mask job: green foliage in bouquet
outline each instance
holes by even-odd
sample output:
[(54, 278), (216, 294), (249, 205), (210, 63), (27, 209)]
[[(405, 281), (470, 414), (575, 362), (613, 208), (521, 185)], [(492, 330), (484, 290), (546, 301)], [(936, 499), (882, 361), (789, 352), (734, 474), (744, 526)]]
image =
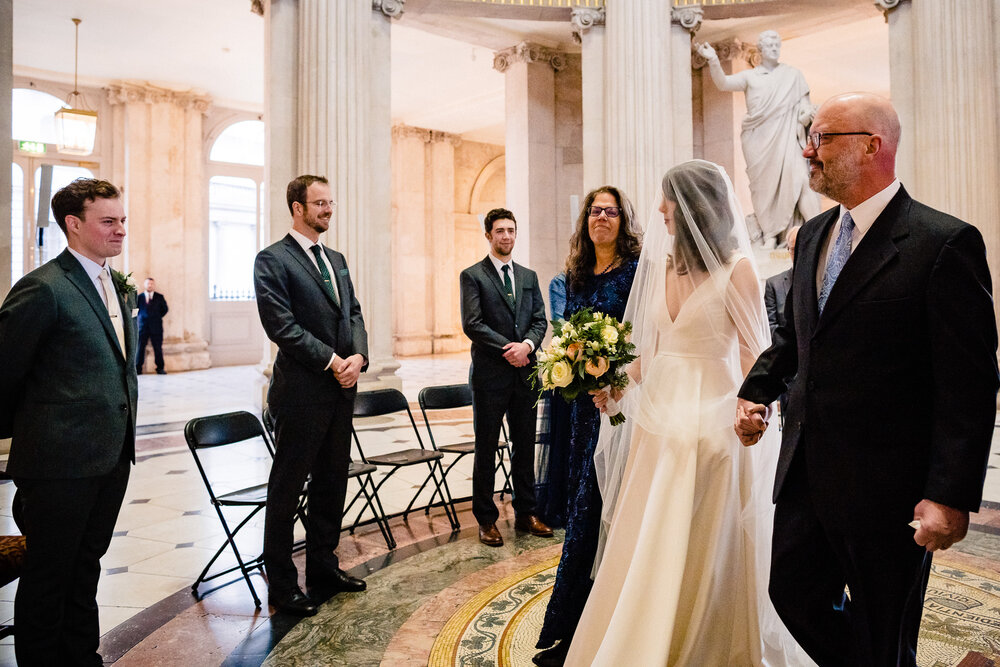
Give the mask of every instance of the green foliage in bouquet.
[[(573, 314), (568, 320), (553, 320), (554, 335), (549, 345), (537, 354), (537, 365), (530, 377), (539, 391), (554, 390), (569, 402), (582, 393), (607, 387), (623, 390), (629, 383), (624, 368), (636, 359), (635, 346), (631, 341), (632, 322), (619, 322), (616, 318), (585, 308)], [(620, 414), (611, 418), (612, 425), (624, 422), (624, 416)]]

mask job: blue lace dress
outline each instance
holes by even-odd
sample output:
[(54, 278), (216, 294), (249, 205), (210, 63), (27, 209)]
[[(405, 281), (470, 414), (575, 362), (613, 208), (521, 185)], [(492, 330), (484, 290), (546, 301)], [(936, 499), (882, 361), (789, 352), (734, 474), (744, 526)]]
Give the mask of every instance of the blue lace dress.
[[(598, 437), (600, 416), (589, 394), (583, 394), (570, 403), (570, 422), (566, 477), (569, 495), (567, 506), (566, 534), (553, 592), (547, 608), (537, 648), (547, 648), (559, 640), (570, 641), (583, 610), (592, 585), (590, 576), (597, 547), (602, 506), (600, 493), (595, 476), (593, 456)], [(587, 277), (582, 288), (575, 291), (569, 284), (565, 312), (567, 316), (585, 307), (622, 319), (637, 266), (637, 259), (629, 259), (605, 274)], [(550, 460), (550, 465), (560, 465), (561, 461)]]

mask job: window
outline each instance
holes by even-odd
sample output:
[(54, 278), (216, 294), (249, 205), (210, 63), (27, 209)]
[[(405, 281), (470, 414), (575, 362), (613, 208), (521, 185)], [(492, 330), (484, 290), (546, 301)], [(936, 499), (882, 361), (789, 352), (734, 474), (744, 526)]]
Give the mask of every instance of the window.
[(263, 166), (265, 153), (265, 140), (264, 123), (260, 121), (242, 121), (233, 124), (226, 128), (214, 143), (210, 155), (210, 160), (214, 162), (224, 162), (240, 164)]
[(12, 164), (12, 198), (11, 221), (11, 285), (24, 275), (24, 195), (23, 170), (18, 164)]
[(252, 277), (253, 263), (257, 250), (257, 234), (258, 186), (252, 179), (226, 176), (214, 176), (209, 181), (209, 255), (212, 259), (209, 268), (210, 298), (218, 300), (245, 300), (254, 298)]
[(56, 137), (54, 115), (57, 110), (65, 106), (64, 100), (37, 90), (17, 88), (12, 91), (12, 139), (41, 142), (49, 144), (56, 144)]
[(35, 194), (34, 211), (39, 211), (42, 204), (39, 200), (39, 195), (42, 191), (42, 179), (45, 175), (49, 167), (51, 167), (51, 184), (48, 200), (44, 205), (48, 212), (47, 219), (38, 224), (36, 219), (34, 243), (34, 260), (33, 265), (37, 267), (53, 259), (67, 247), (67, 243), (65, 235), (58, 225), (50, 208), (51, 196), (77, 178), (94, 178), (93, 173), (85, 168), (62, 165), (42, 165), (36, 169), (34, 174)]

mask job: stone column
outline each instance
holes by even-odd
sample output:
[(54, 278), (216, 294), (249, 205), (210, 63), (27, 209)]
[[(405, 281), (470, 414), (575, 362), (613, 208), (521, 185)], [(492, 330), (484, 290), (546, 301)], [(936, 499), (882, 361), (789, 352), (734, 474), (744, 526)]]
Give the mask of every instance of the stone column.
[[(390, 260), (391, 200), (390, 29), (389, 19), (402, 14), (402, 0), (375, 0), (368, 2), (328, 2), (324, 0), (270, 0), (264, 9), (267, 26), (267, 117), (269, 158), (288, 162), (285, 173), (278, 173), (278, 162), (268, 165), (269, 189), (274, 199), (292, 177), (305, 173), (326, 175), (339, 206), (326, 242), (346, 255), (369, 335), (369, 367), (361, 382), (369, 389), (377, 381), (399, 386), (393, 372), (399, 367), (392, 354), (392, 279), (385, 267)], [(279, 223), (277, 202), (272, 201), (271, 242), (281, 238), (290, 225), (286, 207)]]
[(556, 224), (558, 217), (556, 191), (555, 72), (564, 66), (564, 55), (531, 43), (526, 42), (495, 53), (494, 68), (505, 74), (506, 121), (505, 138), (507, 208), (513, 212), (518, 222), (518, 239), (514, 251), (515, 260), (536, 270), (543, 281), (556, 273), (564, 255), (557, 246)]
[(1000, 36), (996, 16), (1000, 15), (1000, 0), (967, 0), (961, 3), (939, 3), (928, 0), (880, 0), (875, 4), (886, 11), (889, 24), (891, 97), (902, 122), (902, 134), (897, 161), (897, 173), (912, 197), (977, 226), (984, 235), (995, 291), (1000, 282), (1000, 189), (996, 188), (1000, 178), (1000, 130), (998, 116), (1000, 81)]
[[(7, 136), (0, 144), (0, 163), (3, 167), (0, 171), (0, 302), (4, 299), (11, 286), (11, 262), (12, 244), (11, 223), (12, 185), (11, 166), (13, 154), (12, 143)], [(13, 0), (0, 0), (0, 97), (0, 128), (11, 128), (12, 122), (13, 52)], [(25, 178), (26, 184), (31, 176), (26, 174)]]
[(426, 145), (426, 163), (428, 167), (426, 186), (427, 199), (425, 223), (426, 257), (430, 264), (430, 315), (432, 335), (432, 353), (452, 352), (464, 349), (466, 339), (454, 315), (454, 310), (457, 275), (455, 269), (455, 228), (453, 222), (455, 211), (455, 149), (461, 139), (456, 135), (435, 131), (430, 134), (430, 140)]
[(671, 82), (673, 90), (672, 124), (674, 149), (673, 154), (674, 164), (692, 158), (694, 154), (692, 83), (692, 37), (700, 27), (704, 11), (699, 7), (675, 8), (671, 12), (670, 44), (671, 48)]
[[(676, 100), (673, 36), (666, 40), (663, 35), (671, 33), (671, 4), (662, 0), (632, 0), (628, 2), (609, 3), (606, 7), (605, 52), (605, 94), (603, 99), (605, 130), (605, 180), (623, 189), (632, 200), (643, 223), (657, 203), (660, 177), (677, 161), (674, 122), (690, 123), (690, 116), (678, 118), (672, 111), (679, 103), (681, 108), (689, 108), (689, 104)], [(690, 70), (684, 74), (690, 79)]]
[(583, 139), (582, 143), (583, 171), (583, 194), (606, 184), (606, 166), (605, 162), (606, 146), (604, 106), (605, 87), (605, 9), (581, 8), (572, 8), (571, 21), (575, 40), (581, 44)]
[(148, 275), (154, 276), (172, 307), (165, 323), (163, 351), (168, 372), (208, 368), (210, 363), (206, 340), (208, 295), (207, 290), (207, 237), (202, 120), (211, 100), (207, 96), (186, 92), (179, 92), (139, 83), (113, 83), (107, 89), (115, 128), (123, 128), (124, 162), (115, 161), (117, 180), (126, 189), (128, 224), (128, 249), (123, 268), (132, 273), (138, 284)]

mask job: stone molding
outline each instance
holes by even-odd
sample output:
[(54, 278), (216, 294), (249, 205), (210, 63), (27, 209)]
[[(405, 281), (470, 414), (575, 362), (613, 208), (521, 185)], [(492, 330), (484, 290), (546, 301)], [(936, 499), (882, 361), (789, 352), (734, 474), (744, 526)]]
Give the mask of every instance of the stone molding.
[(886, 22), (888, 22), (888, 17), (891, 12), (899, 6), (902, 0), (874, 0), (873, 4), (874, 4), (876, 8), (882, 12), (885, 18)]
[(399, 19), (403, 13), (405, 0), (372, 0), (372, 7), (373, 11), (381, 12), (387, 19)]
[(604, 7), (598, 8), (588, 8), (574, 7), (571, 11), (571, 24), (573, 28), (572, 37), (577, 44), (582, 43), (582, 38), (593, 26), (604, 26), (606, 21), (606, 11)]
[(671, 22), (678, 25), (687, 30), (693, 35), (700, 29), (702, 22), (704, 13), (702, 7), (672, 7), (671, 12)]
[[(712, 43), (720, 62), (742, 59), (752, 67), (759, 65), (761, 61), (760, 53), (756, 46), (742, 41), (736, 38), (731, 38), (718, 42)], [(707, 60), (698, 53), (692, 44), (692, 69), (701, 69), (707, 65)]]
[(392, 128), (392, 139), (413, 138), (418, 139), (426, 143), (443, 142), (447, 142), (457, 147), (462, 141), (461, 137), (455, 134), (407, 125), (394, 125)]
[(493, 66), (495, 70), (504, 73), (515, 63), (548, 63), (556, 73), (565, 67), (565, 58), (564, 54), (530, 42), (523, 42), (515, 46), (495, 52)]
[(192, 91), (177, 91), (143, 82), (120, 82), (107, 85), (107, 101), (112, 105), (138, 102), (147, 104), (162, 103), (170, 103), (185, 109), (193, 109), (202, 113), (207, 113), (213, 100), (209, 95)]

